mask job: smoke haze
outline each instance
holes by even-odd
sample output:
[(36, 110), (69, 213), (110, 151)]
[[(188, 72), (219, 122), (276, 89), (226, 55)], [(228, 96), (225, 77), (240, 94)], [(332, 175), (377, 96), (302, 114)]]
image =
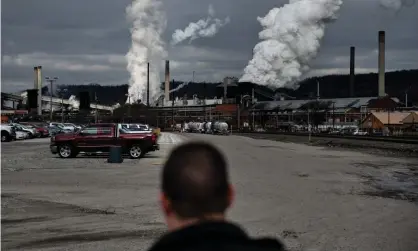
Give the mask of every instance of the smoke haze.
[(187, 39), (189, 39), (189, 43), (198, 38), (208, 37), (212, 37), (217, 34), (220, 29), (221, 28), (230, 22), (230, 18), (226, 17), (223, 21), (217, 18), (213, 18), (215, 17), (215, 11), (212, 5), (209, 5), (208, 12), (208, 17), (205, 19), (201, 19), (196, 22), (189, 24), (184, 30), (178, 29), (173, 33), (172, 38), (171, 45), (175, 45), (182, 42)]
[(147, 63), (150, 62), (150, 97), (151, 101), (156, 100), (161, 93), (160, 84), (160, 78), (159, 74), (162, 66), (162, 61), (167, 55), (165, 48), (165, 44), (162, 39), (162, 34), (166, 27), (166, 20), (165, 13), (161, 10), (162, 4), (159, 0), (135, 0), (126, 9), (127, 18), (132, 24), (131, 32), (132, 40), (132, 44), (130, 50), (126, 55), (127, 63), (127, 68), (131, 76), (129, 82), (130, 86), (128, 92), (131, 98), (127, 102), (135, 103), (138, 99), (145, 100), (147, 87)]
[(309, 69), (309, 63), (317, 54), (319, 50), (321, 41), (325, 33), (326, 24), (336, 19), (339, 10), (342, 4), (342, 0), (289, 0), (289, 3), (280, 8), (274, 8), (264, 17), (258, 17), (258, 20), (264, 29), (259, 33), (259, 37), (262, 41), (257, 44), (253, 50), (253, 57), (245, 68), (244, 73), (239, 81), (242, 82), (246, 81), (274, 88), (287, 87), (296, 88), (295, 82), (301, 78)]
[(411, 6), (415, 5), (415, 0), (380, 0), (380, 5), (385, 8), (391, 10), (398, 11), (403, 7), (413, 7)]

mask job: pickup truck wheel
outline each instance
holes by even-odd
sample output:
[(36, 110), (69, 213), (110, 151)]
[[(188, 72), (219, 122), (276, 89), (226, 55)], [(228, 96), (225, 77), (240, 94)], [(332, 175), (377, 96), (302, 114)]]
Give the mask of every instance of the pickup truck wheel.
[(75, 152), (73, 151), (73, 147), (71, 145), (66, 144), (58, 146), (58, 153), (61, 158), (67, 158), (74, 157)]
[(129, 156), (133, 159), (137, 159), (143, 156), (145, 153), (142, 148), (138, 145), (134, 145), (129, 148)]
[(10, 136), (8, 132), (6, 131), (2, 131), (1, 134), (1, 142), (5, 142), (10, 141)]

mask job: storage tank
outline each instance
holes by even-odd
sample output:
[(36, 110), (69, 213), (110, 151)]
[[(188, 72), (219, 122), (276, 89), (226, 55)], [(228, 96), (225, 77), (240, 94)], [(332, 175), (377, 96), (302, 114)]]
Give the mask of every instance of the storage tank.
[(226, 122), (222, 122), (218, 121), (216, 122), (215, 123), (214, 128), (214, 132), (218, 134), (227, 134), (229, 133), (228, 128), (228, 124)]

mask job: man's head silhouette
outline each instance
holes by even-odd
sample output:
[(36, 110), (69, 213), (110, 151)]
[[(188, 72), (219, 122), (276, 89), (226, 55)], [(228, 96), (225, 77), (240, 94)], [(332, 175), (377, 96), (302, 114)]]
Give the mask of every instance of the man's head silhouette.
[(234, 196), (234, 192), (229, 180), (226, 160), (222, 153), (213, 145), (203, 142), (191, 142), (176, 147), (171, 153), (163, 168), (160, 201), (169, 230), (173, 230), (191, 224), (204, 220), (224, 220), (227, 209), (231, 206)]

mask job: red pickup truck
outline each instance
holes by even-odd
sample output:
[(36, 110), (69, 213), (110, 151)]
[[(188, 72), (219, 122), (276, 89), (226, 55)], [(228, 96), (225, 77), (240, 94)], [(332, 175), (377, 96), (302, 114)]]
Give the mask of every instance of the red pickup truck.
[(159, 146), (157, 142), (157, 137), (154, 133), (124, 134), (120, 124), (92, 124), (75, 133), (60, 134), (51, 137), (50, 149), (53, 154), (57, 154), (63, 158), (67, 158), (76, 157), (81, 152), (91, 153), (102, 152), (109, 152), (111, 146), (121, 146), (124, 154), (128, 154), (130, 158), (137, 159), (149, 152), (159, 150)]

